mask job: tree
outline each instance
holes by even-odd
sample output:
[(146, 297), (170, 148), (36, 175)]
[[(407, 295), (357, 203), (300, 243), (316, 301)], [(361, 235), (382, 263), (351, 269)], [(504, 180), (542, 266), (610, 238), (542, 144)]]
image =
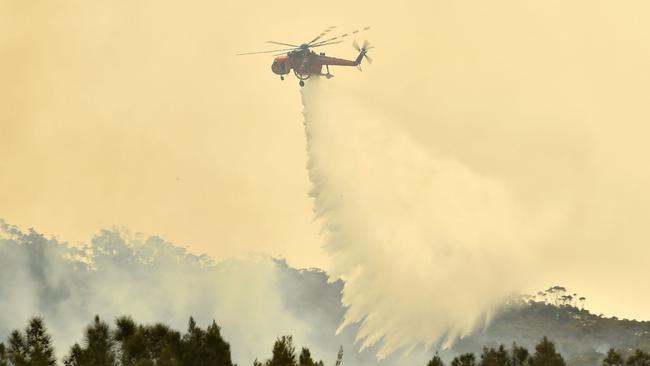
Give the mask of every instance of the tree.
[(205, 337), (205, 333), (201, 328), (197, 326), (193, 317), (190, 317), (188, 323), (188, 330), (182, 340), (183, 348), (181, 364), (189, 366), (197, 366), (202, 365), (201, 363), (203, 347), (203, 342)]
[(437, 352), (436, 352), (432, 358), (428, 363), (427, 366), (444, 366), (444, 364)]
[(8, 366), (8, 362), (9, 362), (4, 344), (1, 341), (0, 344), (0, 366)]
[(546, 293), (550, 295), (553, 299), (553, 304), (556, 306), (560, 305), (559, 304), (559, 300), (566, 292), (566, 288), (556, 285), (546, 290)]
[[(344, 351), (342, 346), (340, 346), (337, 356), (337, 360), (336, 361), (335, 366), (341, 366), (342, 364)], [(321, 363), (322, 365), (322, 360)]]
[(136, 364), (138, 360), (146, 356), (146, 343), (142, 333), (132, 318), (127, 316), (123, 316), (116, 319), (115, 323), (116, 329), (113, 333), (113, 339), (119, 345), (120, 351), (120, 363), (124, 366), (130, 366)]
[(220, 333), (220, 328), (213, 319), (212, 324), (207, 329), (205, 336), (205, 348), (206, 356), (204, 360), (204, 365), (233, 366), (231, 356), (230, 345), (223, 338)]
[(298, 366), (314, 366), (315, 364), (311, 356), (309, 349), (305, 347), (303, 347), (299, 356)]
[(637, 349), (634, 354), (627, 359), (626, 364), (628, 366), (650, 366), (650, 354), (647, 353), (638, 349)]
[(556, 352), (554, 344), (545, 337), (544, 336), (542, 340), (536, 347), (536, 351), (532, 358), (531, 365), (534, 366), (565, 366), (564, 360), (560, 354)]
[(475, 366), (476, 364), (475, 355), (472, 353), (466, 353), (456, 357), (452, 360), (451, 366)]
[(481, 355), (481, 359), (479, 363), (480, 366), (511, 366), (511, 361), (506, 350), (504, 345), (501, 345), (498, 349), (490, 348), (485, 347)]
[(99, 316), (95, 316), (93, 323), (86, 328), (84, 336), (84, 348), (77, 344), (73, 345), (68, 356), (64, 360), (65, 366), (113, 366), (117, 365), (117, 358), (114, 350), (115, 342), (111, 334), (108, 324), (100, 320)]
[(47, 332), (43, 320), (38, 317), (30, 319), (28, 326), (25, 331), (25, 341), (27, 361), (30, 366), (48, 366), (56, 364), (56, 359), (54, 355), (54, 350), (52, 344), (51, 336)]
[(579, 298), (579, 300), (581, 303), (581, 309), (584, 310), (585, 303), (586, 299), (587, 298), (583, 296)]
[(136, 333), (137, 327), (135, 323), (131, 317), (123, 316), (116, 319), (115, 324), (116, 322), (116, 329), (114, 332), (114, 339), (118, 342), (122, 342), (129, 337)]
[(529, 351), (524, 347), (519, 346), (515, 343), (513, 343), (512, 352), (512, 360), (511, 362), (513, 366), (521, 366), (528, 365), (529, 357), (530, 359)]
[(158, 360), (157, 365), (160, 366), (179, 366), (180, 362), (178, 357), (176, 353), (172, 350), (171, 346), (166, 346), (162, 351), (160, 358)]
[(605, 358), (603, 359), (602, 364), (604, 366), (623, 366), (624, 362), (623, 357), (612, 348), (610, 348)]
[(158, 323), (152, 326), (139, 327), (137, 332), (143, 332), (146, 342), (146, 349), (147, 357), (151, 359), (157, 365), (176, 365), (180, 363), (181, 338), (180, 333), (161, 323)]
[(84, 365), (84, 354), (83, 350), (79, 344), (75, 343), (71, 348), (69, 353), (63, 360), (65, 366), (79, 366)]
[(275, 341), (272, 352), (272, 358), (266, 362), (266, 366), (297, 366), (295, 355), (295, 348), (293, 345), (293, 341), (292, 336), (288, 335), (279, 338)]
[(113, 349), (115, 344), (114, 340), (111, 336), (108, 324), (100, 320), (99, 316), (95, 316), (94, 323), (86, 328), (85, 335), (85, 340), (86, 350), (85, 348), (86, 357), (89, 363), (95, 366), (111, 366), (116, 365), (116, 357)]
[(147, 340), (145, 334), (139, 326), (137, 331), (131, 336), (126, 339), (122, 344), (121, 351), (122, 349), (122, 363), (124, 366), (137, 365), (142, 360), (148, 358)]
[[(233, 366), (231, 358), (230, 346), (223, 338), (220, 333), (220, 328), (214, 320), (205, 332), (197, 324), (191, 316), (188, 323), (188, 332), (182, 338), (178, 346), (182, 349), (180, 353), (180, 364), (187, 366), (202, 366), (206, 365), (223, 366)], [(170, 342), (168, 337), (167, 347), (170, 354), (172, 354), (175, 347), (174, 342)], [(174, 363), (173, 358), (170, 362)]]
[[(339, 346), (339, 353), (336, 354), (336, 366), (341, 366), (343, 363), (343, 346)], [(321, 360), (321, 364), (323, 363)]]
[(24, 366), (28, 365), (27, 352), (27, 347), (24, 338), (22, 334), (19, 330), (14, 330), (11, 334), (8, 340), (9, 348), (7, 352), (7, 357), (11, 365), (16, 366)]

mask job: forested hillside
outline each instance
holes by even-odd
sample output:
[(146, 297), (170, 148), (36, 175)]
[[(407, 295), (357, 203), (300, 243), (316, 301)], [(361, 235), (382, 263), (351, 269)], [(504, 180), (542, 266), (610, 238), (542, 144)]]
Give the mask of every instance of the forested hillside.
[[(339, 345), (346, 349), (346, 362), (351, 365), (395, 365), (400, 355), (395, 354), (381, 362), (375, 359), (376, 346), (360, 351), (355, 339), (357, 327), (353, 325), (335, 334), (345, 312), (341, 304), (342, 282), (327, 283), (327, 274), (317, 269), (294, 269), (281, 260), (262, 257), (217, 263), (207, 256), (195, 254), (157, 237), (149, 237), (115, 229), (101, 231), (88, 245), (73, 247), (32, 230), (24, 232), (0, 221), (0, 340), (7, 340), (13, 330), (22, 328), (29, 319), (39, 317), (47, 323), (53, 338), (56, 356), (64, 357), (73, 343), (84, 344), (81, 335), (90, 320), (97, 315), (109, 325), (122, 316), (131, 316), (144, 324), (161, 324), (170, 329), (187, 329), (187, 317), (192, 315), (198, 324), (220, 324), (220, 333), (231, 345), (233, 363), (244, 365), (268, 356), (270, 343), (279, 336), (290, 334), (296, 344), (305, 345), (327, 364), (335, 364)], [(513, 342), (532, 350), (545, 335), (553, 340), (569, 365), (588, 365), (603, 359), (610, 348), (616, 348), (626, 357), (636, 349), (650, 351), (650, 323), (597, 316), (582, 308), (585, 300), (564, 292), (557, 286), (537, 296), (516, 298), (501, 310), (487, 327), (456, 341), (450, 349), (442, 349), (441, 344), (436, 344), (430, 349), (418, 349), (405, 358), (411, 364), (425, 364), (436, 350), (445, 363), (462, 353), (479, 353), (483, 347), (511, 346)]]

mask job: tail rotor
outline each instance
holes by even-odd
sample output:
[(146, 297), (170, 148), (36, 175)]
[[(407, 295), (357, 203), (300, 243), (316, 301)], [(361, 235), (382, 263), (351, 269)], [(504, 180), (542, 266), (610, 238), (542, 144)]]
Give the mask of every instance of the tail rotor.
[(361, 47), (359, 45), (356, 41), (353, 41), (353, 46), (359, 53), (360, 51), (360, 57), (361, 57), (365, 58), (368, 62), (370, 64), (372, 63), (373, 59), (367, 55), (368, 50), (369, 50), (375, 47), (369, 45), (371, 44), (366, 40), (365, 39)]

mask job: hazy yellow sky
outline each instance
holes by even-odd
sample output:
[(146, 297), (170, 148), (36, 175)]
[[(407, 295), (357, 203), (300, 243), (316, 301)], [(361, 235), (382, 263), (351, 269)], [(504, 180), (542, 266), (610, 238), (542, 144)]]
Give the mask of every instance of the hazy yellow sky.
[[(372, 30), (365, 36), (378, 47), (370, 52), (376, 61), (361, 73), (351, 68), (331, 70), (337, 76), (328, 82), (340, 84), (384, 114), (398, 121), (413, 138), (437, 154), (457, 160), (480, 173), (505, 182), (522, 204), (534, 210), (557, 210), (565, 219), (561, 230), (549, 234), (548, 254), (534, 270), (548, 271), (548, 277), (531, 288), (561, 283), (589, 296), (596, 311), (650, 319), (649, 265), (650, 146), (647, 142), (650, 117), (650, 4), (646, 1), (549, 0), (545, 1), (332, 1), (328, 2), (152, 1), (63, 1), (33, 2), (0, 0), (0, 217), (22, 228), (30, 227), (72, 242), (86, 241), (101, 228), (116, 225), (166, 238), (219, 259), (256, 251), (285, 256), (295, 266), (328, 266), (312, 215), (298, 84), (291, 76), (282, 82), (270, 72), (271, 56), (234, 57), (234, 53), (266, 49), (264, 41), (298, 42), (310, 40), (326, 26), (337, 25), (342, 32), (370, 24)], [(355, 51), (346, 43), (327, 48), (328, 54), (352, 58)]]

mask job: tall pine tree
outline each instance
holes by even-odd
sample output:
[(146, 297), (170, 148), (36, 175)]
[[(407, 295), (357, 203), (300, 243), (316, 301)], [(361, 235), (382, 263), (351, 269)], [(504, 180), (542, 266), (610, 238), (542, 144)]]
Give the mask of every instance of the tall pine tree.
[(84, 338), (84, 348), (76, 344), (71, 348), (70, 353), (64, 360), (65, 366), (116, 366), (117, 362), (114, 348), (115, 344), (109, 328), (108, 324), (100, 320), (99, 316), (95, 316), (93, 323), (86, 328)]
[(314, 366), (315, 364), (311, 356), (310, 350), (308, 348), (304, 347), (303, 347), (299, 356), (298, 366)]
[(292, 336), (288, 335), (279, 338), (275, 341), (272, 352), (272, 358), (266, 362), (266, 366), (297, 366), (296, 358), (295, 353), (295, 348), (293, 345), (293, 341)]
[(530, 356), (529, 351), (525, 347), (519, 346), (515, 343), (513, 343), (511, 354), (511, 364), (514, 366), (523, 366), (528, 365), (529, 360)]
[(565, 362), (561, 355), (556, 352), (554, 343), (548, 340), (547, 337), (543, 337), (543, 338), (540, 342), (536, 347), (536, 351), (532, 358), (531, 366), (565, 366)]
[(437, 352), (436, 352), (432, 358), (427, 364), (427, 366), (444, 366), (444, 364)]
[(28, 363), (27, 352), (27, 348), (25, 340), (22, 334), (19, 330), (14, 330), (9, 337), (8, 342), (9, 347), (7, 351), (7, 357), (11, 365), (16, 366), (26, 366)]
[(27, 349), (27, 355), (29, 359), (30, 366), (45, 366), (56, 365), (56, 359), (51, 337), (47, 332), (43, 321), (41, 317), (36, 317), (30, 320), (29, 325), (25, 332), (26, 333)]

